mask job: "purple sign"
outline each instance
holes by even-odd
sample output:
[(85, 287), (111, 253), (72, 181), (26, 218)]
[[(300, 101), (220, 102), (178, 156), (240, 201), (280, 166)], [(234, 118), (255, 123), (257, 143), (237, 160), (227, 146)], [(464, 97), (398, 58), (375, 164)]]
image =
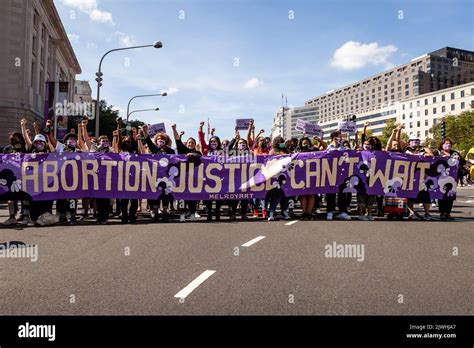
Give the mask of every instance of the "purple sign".
[(157, 123), (159, 124), (154, 124), (149, 126), (147, 132), (150, 137), (152, 137), (158, 133), (162, 132), (166, 133), (165, 124), (163, 123)]
[(180, 199), (197, 200), (244, 199), (261, 198), (274, 195), (292, 196), (325, 193), (347, 192), (364, 194), (431, 199), (453, 199), (456, 195), (458, 158), (428, 157), (378, 151), (349, 151), (310, 152), (288, 155), (244, 157), (234, 156), (203, 156), (199, 158), (180, 155), (153, 155), (82, 153), (23, 154), (1, 155), (0, 160), (0, 200), (22, 199), (49, 200), (67, 198), (101, 197), (106, 198), (143, 198), (156, 199), (163, 195)]
[(239, 130), (247, 130), (249, 126), (251, 121), (253, 121), (253, 119), (236, 119), (236, 128)]
[(323, 136), (323, 132), (322, 128), (318, 125), (301, 119), (297, 119), (297, 121), (295, 127), (296, 130), (305, 134), (308, 136), (317, 136), (320, 138), (324, 137)]

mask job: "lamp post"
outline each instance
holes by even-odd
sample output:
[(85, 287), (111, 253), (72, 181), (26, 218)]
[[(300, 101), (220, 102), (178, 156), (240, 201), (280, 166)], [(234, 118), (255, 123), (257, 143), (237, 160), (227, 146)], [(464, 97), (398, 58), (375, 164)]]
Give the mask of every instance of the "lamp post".
[[(158, 106), (157, 108), (143, 109), (131, 111), (129, 114), (130, 115), (136, 112), (140, 112), (153, 111), (159, 111), (159, 110)], [(128, 121), (127, 119), (127, 123), (128, 125)]]
[(109, 53), (116, 51), (126, 50), (133, 49), (149, 47), (160, 48), (162, 47), (162, 43), (160, 41), (156, 41), (150, 45), (145, 45), (129, 47), (119, 48), (110, 50), (105, 53), (102, 57), (99, 64), (98, 71), (96, 74), (97, 87), (96, 110), (96, 122), (95, 133), (96, 137), (99, 136), (99, 129), (100, 109), (100, 88), (102, 84), (102, 80), (103, 73), (101, 72), (101, 68), (103, 60)]
[(132, 100), (136, 98), (146, 97), (157, 96), (167, 96), (167, 94), (165, 91), (164, 93), (152, 94), (142, 95), (138, 95), (131, 98), (128, 103), (127, 108), (127, 121), (128, 123), (129, 115), (132, 113), (129, 113), (129, 108)]

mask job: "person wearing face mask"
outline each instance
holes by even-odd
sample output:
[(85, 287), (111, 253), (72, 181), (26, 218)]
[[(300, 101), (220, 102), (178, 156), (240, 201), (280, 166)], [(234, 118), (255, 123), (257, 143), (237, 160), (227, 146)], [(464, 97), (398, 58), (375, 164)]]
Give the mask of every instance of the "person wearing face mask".
[[(339, 211), (338, 218), (342, 220), (351, 220), (351, 217), (347, 214), (348, 209), (348, 205), (346, 199), (346, 194), (341, 192), (339, 193), (330, 193), (326, 194), (327, 208), (327, 220), (333, 220), (333, 215), (335, 211), (336, 205), (336, 195)], [(346, 148), (342, 144), (341, 133), (339, 131), (331, 133), (330, 137), (331, 141), (326, 149), (327, 152), (338, 151), (346, 151)]]
[[(241, 220), (247, 220), (248, 200), (232, 200), (229, 202), (230, 214), (230, 220), (235, 222), (236, 218), (237, 208), (240, 201), (241, 213)], [(234, 152), (230, 152), (230, 156), (234, 155), (237, 156), (248, 156), (250, 152), (247, 141), (244, 139), (238, 138), (236, 145), (236, 149)]]
[[(274, 217), (278, 204), (280, 204), (281, 212), (282, 215), (285, 220), (289, 220), (290, 218), (288, 210), (289, 202), (288, 197), (277, 194), (272, 194), (270, 189), (265, 198), (265, 203), (269, 205), (268, 214), (268, 221), (274, 221)], [(273, 140), (270, 155), (284, 155), (288, 154), (288, 152), (284, 138), (280, 136), (276, 136)], [(274, 183), (278, 189), (273, 191), (277, 192), (283, 192), (280, 185), (287, 181), (286, 180), (282, 181), (279, 177)]]
[[(302, 212), (301, 220), (312, 220), (312, 213), (314, 208), (315, 202), (315, 195), (311, 194), (312, 195), (300, 195), (300, 200)], [(308, 137), (304, 137), (300, 139), (298, 146), (298, 150), (303, 153), (315, 151), (315, 148), (312, 146), (311, 141)]]
[[(373, 221), (374, 219), (372, 215), (372, 208), (374, 204), (376, 197), (375, 195), (370, 195), (366, 193), (361, 193), (357, 192), (357, 203), (359, 214), (358, 220), (363, 221)], [(369, 138), (368, 140), (365, 140), (362, 146), (362, 151), (372, 151), (376, 143), (373, 139)], [(367, 215), (364, 214), (367, 212)]]
[[(446, 158), (457, 158), (459, 161), (459, 168), (462, 168), (466, 163), (465, 159), (461, 157), (458, 151), (453, 150), (453, 142), (450, 138), (445, 138), (441, 143), (439, 147), (440, 155)], [(441, 220), (446, 221), (454, 221), (454, 219), (451, 215), (452, 210), (454, 201), (454, 198), (447, 199), (438, 199), (439, 211)]]
[[(424, 220), (428, 221), (432, 219), (430, 212), (431, 201), (428, 199), (428, 195), (421, 201), (419, 201), (415, 198), (409, 198), (407, 203), (408, 205), (409, 214), (408, 219), (411, 220)], [(412, 136), (409, 139), (408, 146), (405, 148), (404, 153), (412, 155), (421, 155), (427, 157), (432, 157), (433, 155), (431, 149), (423, 147), (419, 138)], [(423, 205), (424, 210), (425, 214), (422, 218), (414, 209), (414, 204), (418, 202)]]
[[(121, 213), (121, 221), (124, 225), (129, 222), (133, 224), (137, 222), (137, 213), (139, 201), (138, 199), (129, 199), (124, 198), (115, 201)], [(115, 138), (119, 149), (116, 152), (131, 154), (138, 154), (137, 132), (137, 128), (132, 128), (132, 134), (127, 135), (122, 137), (119, 129)]]
[[(175, 151), (171, 147), (171, 140), (167, 134), (163, 132), (160, 132), (155, 135), (153, 140), (149, 137), (147, 130), (148, 126), (143, 124), (142, 128), (143, 134), (145, 138), (145, 141), (148, 147), (148, 151), (153, 154), (175, 154)], [(159, 213), (159, 209), (160, 203), (162, 206), (162, 221), (165, 222), (169, 221), (169, 216), (168, 209), (171, 204), (171, 200), (164, 198), (160, 200), (147, 200), (150, 207), (151, 215), (153, 221), (157, 222), (160, 216)]]
[[(59, 199), (56, 203), (57, 210), (59, 214), (59, 224), (66, 224), (68, 223), (72, 225), (77, 224), (76, 212), (77, 208), (77, 199)], [(69, 152), (67, 153), (76, 152), (80, 152), (77, 148), (77, 135), (74, 133), (69, 133), (65, 135), (63, 139), (63, 143), (58, 142), (54, 135), (55, 134), (51, 131), (47, 134), (50, 143), (57, 153)], [(47, 127), (51, 127), (52, 123), (47, 122)], [(67, 219), (67, 215), (70, 215), (70, 220)]]
[[(105, 224), (108, 222), (110, 211), (110, 199), (106, 198), (96, 198), (97, 214), (97, 224)], [(95, 152), (104, 153), (109, 153), (114, 152), (109, 139), (105, 134), (97, 138), (97, 146)]]
[[(172, 127), (173, 133), (175, 140), (178, 154), (183, 154), (194, 159), (198, 158), (202, 156), (201, 152), (197, 150), (196, 145), (196, 141), (193, 137), (189, 137), (186, 141), (186, 143), (182, 142), (181, 138), (184, 133), (178, 134), (175, 123), (170, 127)], [(184, 202), (188, 210), (187, 214), (182, 213), (179, 221), (184, 222), (186, 218), (190, 219), (192, 222), (197, 220), (196, 212), (197, 214), (197, 205), (198, 201), (190, 200), (184, 201)]]

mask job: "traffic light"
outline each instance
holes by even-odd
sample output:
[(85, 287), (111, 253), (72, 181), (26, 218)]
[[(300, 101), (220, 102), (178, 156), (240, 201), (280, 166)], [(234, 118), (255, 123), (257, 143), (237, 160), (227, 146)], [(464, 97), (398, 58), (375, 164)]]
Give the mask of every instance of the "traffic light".
[(96, 74), (97, 78), (95, 79), (98, 83), (100, 88), (101, 85), (102, 87), (102, 83), (101, 83), (103, 79), (102, 78), (103, 73), (101, 72), (97, 72)]
[(445, 121), (442, 121), (441, 124), (441, 138), (444, 139), (446, 138), (446, 125)]

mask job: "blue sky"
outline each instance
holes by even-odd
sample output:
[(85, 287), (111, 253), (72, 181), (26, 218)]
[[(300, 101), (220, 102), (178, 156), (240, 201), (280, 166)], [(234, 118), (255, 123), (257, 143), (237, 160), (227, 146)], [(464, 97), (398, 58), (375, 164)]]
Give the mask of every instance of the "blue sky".
[(236, 118), (254, 117), (257, 129), (264, 128), (269, 135), (272, 118), (280, 105), (282, 92), (287, 95), (289, 105), (302, 106), (305, 100), (408, 61), (413, 58), (445, 46), (474, 50), (474, 1), (445, 1), (326, 0), (274, 1), (252, 0), (189, 0), (185, 1), (157, 0), (54, 0), (84, 73), (77, 78), (90, 81), (95, 96), (95, 75), (101, 55), (112, 48), (149, 44), (156, 40), (163, 41), (163, 49), (150, 48), (112, 53), (105, 58), (102, 70), (105, 75), (100, 96), (125, 113), (128, 100), (135, 95), (169, 91), (168, 97), (140, 98), (132, 102), (131, 109), (160, 108), (159, 112), (134, 113), (137, 118), (149, 123), (165, 122), (168, 130), (173, 122), (189, 136), (195, 136), (199, 122), (209, 117), (218, 134), (223, 138), (231, 138)]

